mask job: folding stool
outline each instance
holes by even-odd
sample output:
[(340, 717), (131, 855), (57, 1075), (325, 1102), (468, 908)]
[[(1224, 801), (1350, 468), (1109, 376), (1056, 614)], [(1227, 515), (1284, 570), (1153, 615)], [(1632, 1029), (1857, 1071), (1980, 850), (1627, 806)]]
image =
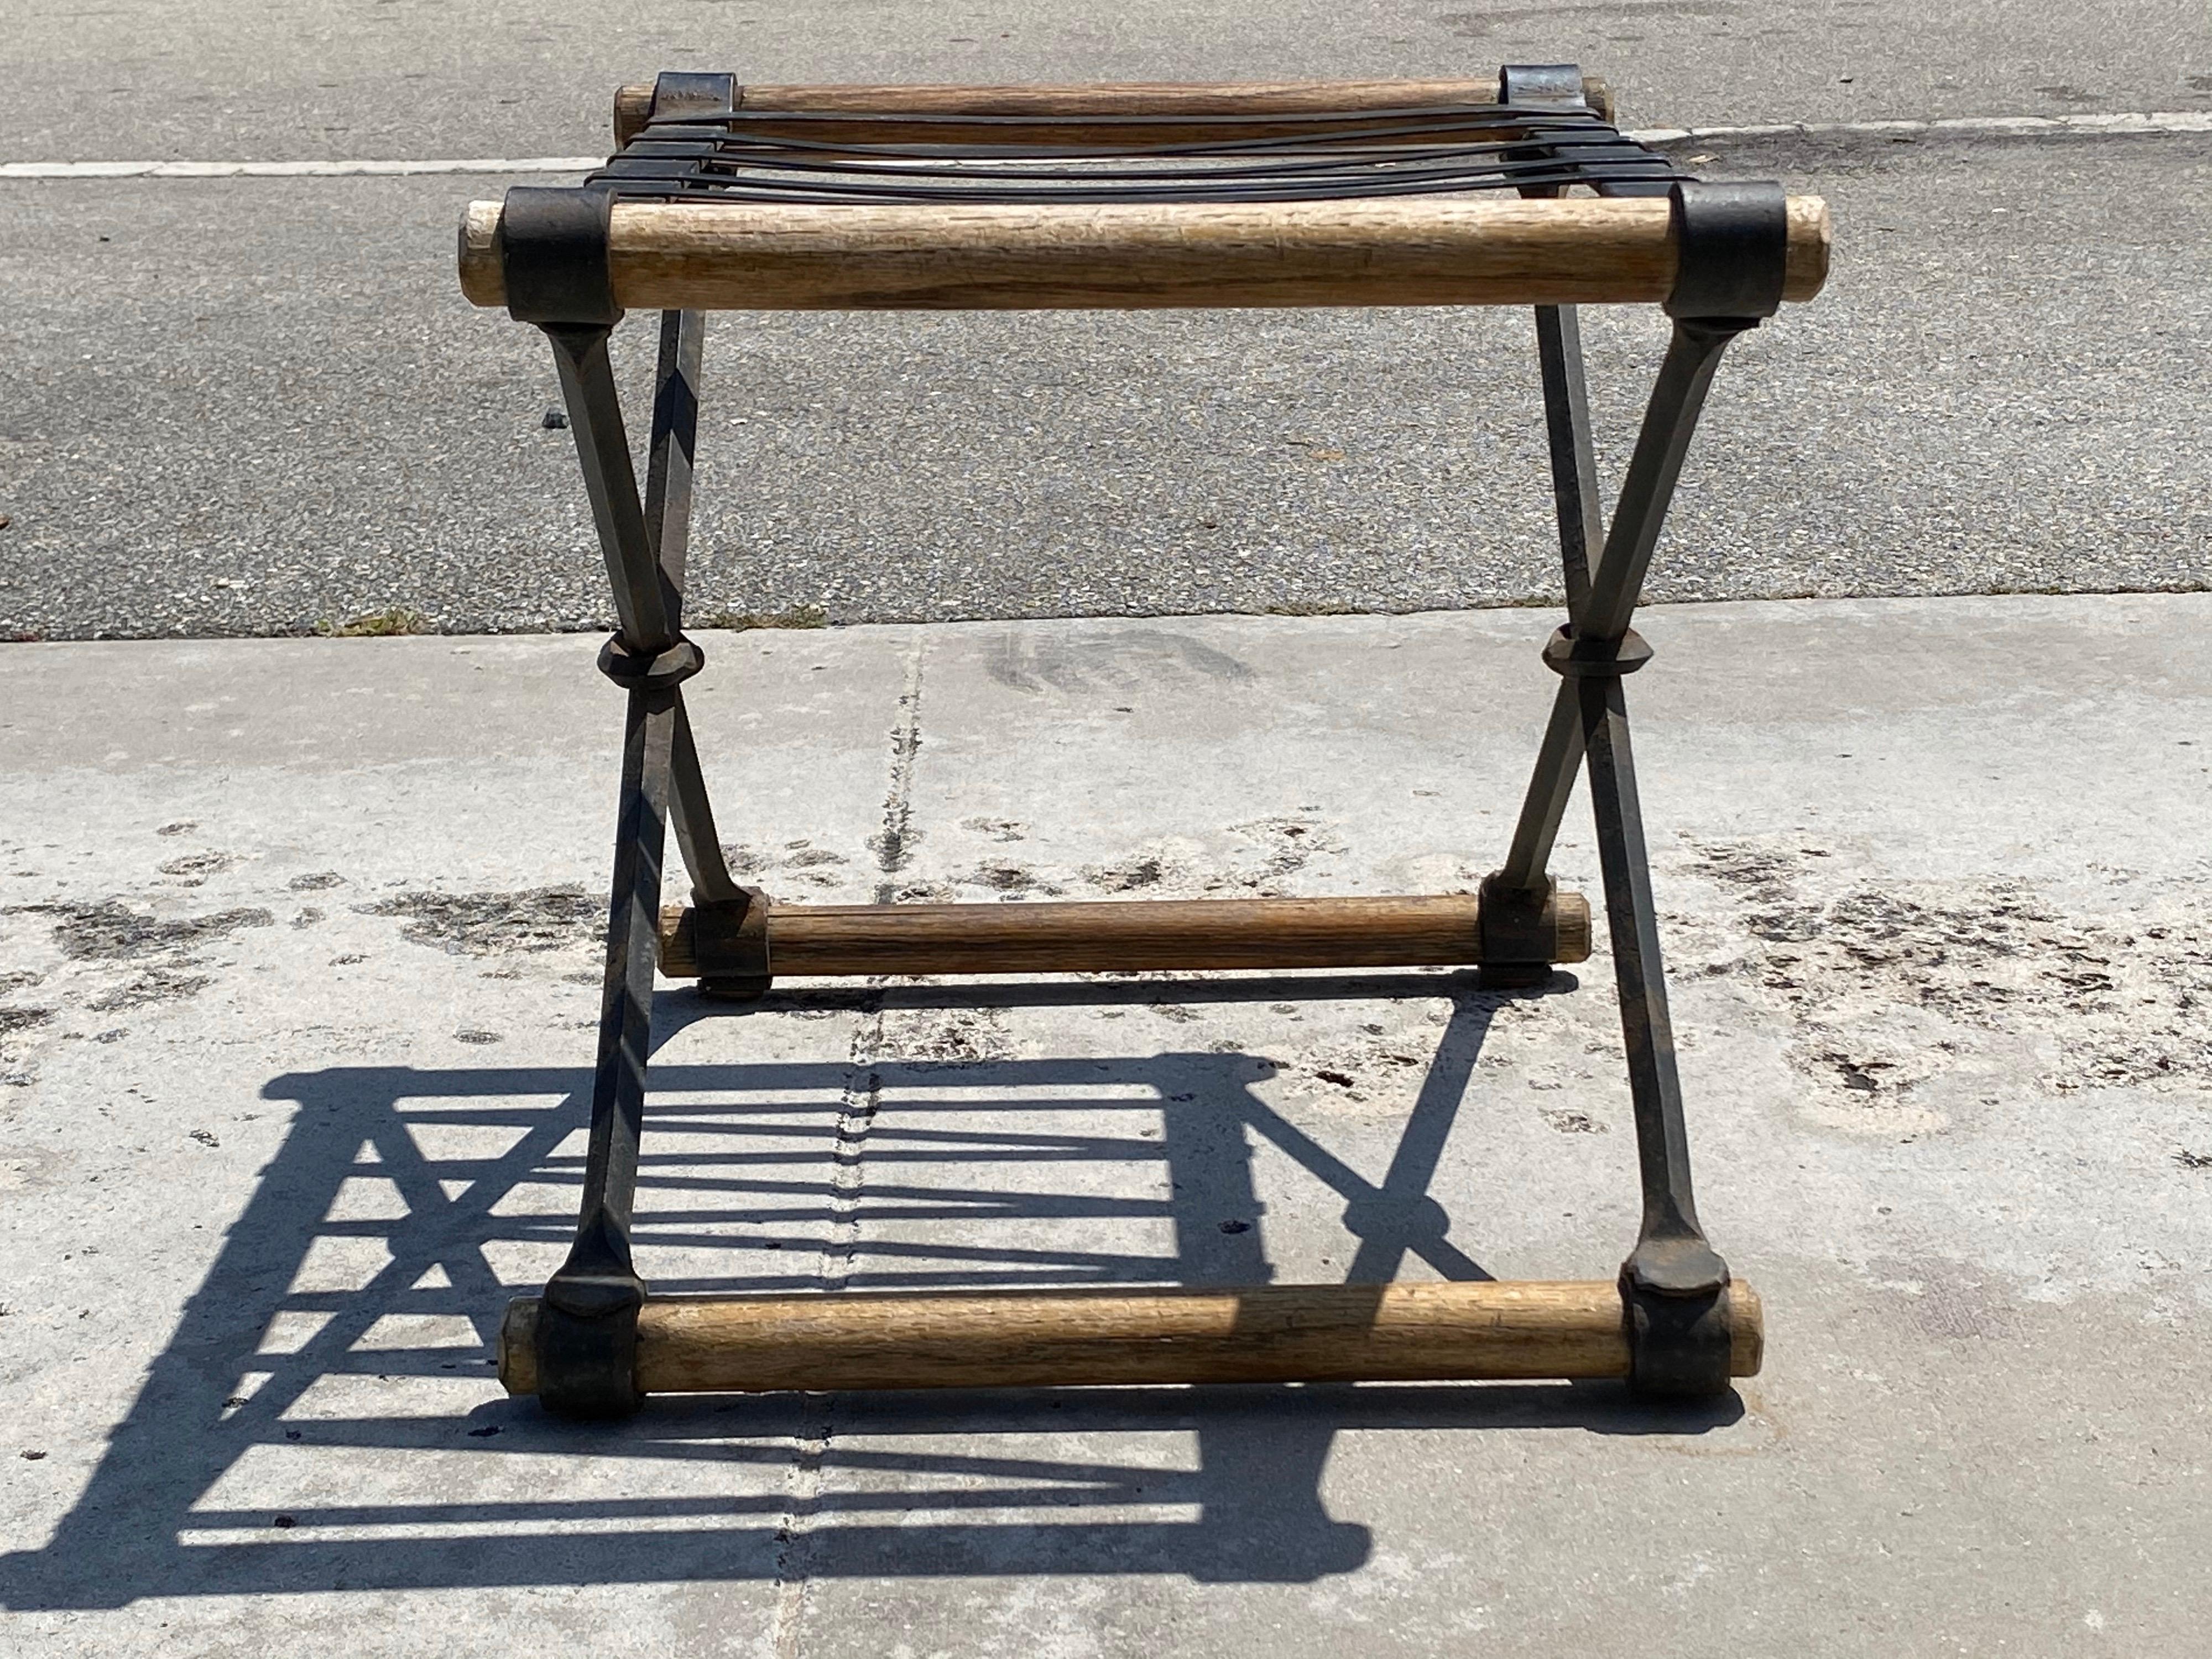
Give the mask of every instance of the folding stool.
[[(1826, 280), (1826, 209), (1772, 184), (1698, 182), (1613, 127), (1606, 90), (1572, 65), (1504, 68), (1494, 81), (986, 88), (742, 87), (729, 75), (669, 74), (617, 95), (617, 155), (577, 188), (520, 187), (465, 215), (459, 271), (467, 297), (539, 327), (551, 342), (619, 619), (599, 665), (629, 696), (602, 1015), (580, 1218), (571, 1254), (540, 1296), (512, 1304), (499, 1340), (502, 1381), (567, 1416), (621, 1416), (656, 1391), (1247, 1381), (1618, 1376), (1650, 1395), (1711, 1396), (1759, 1365), (1760, 1305), (1707, 1243), (1697, 1218), (1622, 683), (1651, 655), (1630, 623), (1698, 414), (1725, 345)], [(725, 864), (680, 687), (703, 659), (680, 625), (705, 310), (1531, 305), (1534, 310), (1568, 613), (1540, 653), (1560, 682), (1510, 849), (1475, 896), (799, 908), (739, 885)], [(720, 998), (757, 999), (772, 977), (1473, 964), (1486, 987), (1529, 986), (1589, 954), (1589, 908), (1547, 872), (1561, 814), (1587, 758), (1644, 1193), (1642, 1230), (1616, 1281), (654, 1297), (635, 1271), (629, 1239), (656, 969)], [(1599, 507), (1576, 306), (1658, 302), (1674, 327), (1610, 524)], [(663, 312), (645, 492), (637, 491), (607, 344), (626, 309)], [(664, 835), (672, 820), (693, 902), (661, 911)]]

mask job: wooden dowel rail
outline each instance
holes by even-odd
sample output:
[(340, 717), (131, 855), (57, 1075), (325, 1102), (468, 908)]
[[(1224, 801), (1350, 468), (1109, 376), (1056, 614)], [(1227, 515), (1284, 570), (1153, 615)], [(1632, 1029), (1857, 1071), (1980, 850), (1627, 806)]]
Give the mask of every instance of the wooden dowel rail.
[[(1472, 894), (1425, 896), (831, 906), (770, 905), (767, 919), (769, 963), (775, 975), (921, 975), (1468, 965), (1482, 960), (1480, 901)], [(1581, 963), (1590, 952), (1590, 911), (1582, 894), (1559, 890), (1548, 921), (1554, 963)], [(690, 907), (669, 907), (661, 914), (660, 959), (663, 973), (674, 979), (698, 974)]]
[[(873, 205), (618, 202), (611, 209), (610, 278), (617, 303), (638, 310), (1147, 308), (1643, 303), (1663, 301), (1675, 281), (1676, 257), (1668, 202), (1659, 199), (1403, 198), (1273, 204), (933, 204)], [(505, 304), (498, 202), (474, 202), (464, 215), (459, 253), (462, 289), (479, 307)], [(1790, 198), (1785, 300), (1806, 301), (1826, 278), (1830, 222), (1820, 198)]]
[[(1220, 136), (1219, 126), (1176, 127), (1148, 122), (1141, 133), (1111, 126), (1083, 126), (1081, 118), (1101, 116), (1262, 117), (1496, 103), (1498, 81), (1490, 78), (1274, 82), (1044, 84), (987, 86), (930, 85), (739, 85), (738, 107), (746, 112), (1055, 118), (1050, 142), (1086, 145), (1181, 143)], [(962, 131), (933, 121), (905, 129), (878, 121), (842, 128), (810, 120), (767, 131), (837, 142), (953, 143), (988, 134), (1004, 137), (1002, 126)], [(644, 128), (652, 111), (655, 89), (652, 82), (623, 86), (616, 94), (613, 127), (617, 146), (626, 145)], [(1584, 77), (1584, 99), (1604, 119), (1613, 119), (1613, 96), (1602, 78)], [(1310, 128), (1268, 126), (1258, 119), (1236, 135), (1252, 138)]]
[[(635, 1381), (644, 1394), (708, 1392), (1250, 1382), (1618, 1378), (1628, 1375), (1629, 1352), (1619, 1287), (1608, 1281), (1485, 1282), (1349, 1285), (648, 1297), (639, 1315)], [(499, 1378), (512, 1395), (537, 1393), (534, 1339), (538, 1299), (510, 1302), (496, 1344)], [(1754, 1376), (1761, 1365), (1764, 1322), (1757, 1294), (1740, 1280), (1727, 1290), (1732, 1376)]]

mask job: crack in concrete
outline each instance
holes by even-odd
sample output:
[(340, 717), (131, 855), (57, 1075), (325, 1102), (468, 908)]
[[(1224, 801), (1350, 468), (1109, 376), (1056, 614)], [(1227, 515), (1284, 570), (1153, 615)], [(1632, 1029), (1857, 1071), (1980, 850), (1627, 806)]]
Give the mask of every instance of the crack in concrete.
[[(881, 1100), (881, 1073), (874, 1067), (884, 1048), (885, 1018), (880, 1006), (863, 1019), (849, 1049), (850, 1076), (842, 1098), (833, 1147), (828, 1231), (817, 1268), (823, 1294), (835, 1294), (849, 1283), (857, 1257), (866, 1141)], [(803, 1555), (811, 1525), (819, 1511), (824, 1462), (835, 1432), (835, 1395), (827, 1395), (817, 1425), (799, 1435), (787, 1486), (787, 1508), (776, 1534), (776, 1605), (772, 1644), (775, 1659), (800, 1659), (805, 1617), (813, 1599)], [(902, 718), (891, 734), (890, 763), (880, 835), (872, 842), (880, 876), (873, 899), (878, 905), (893, 902), (915, 835), (912, 823), (912, 787), (921, 744), (924, 645), (919, 640), (909, 655), (898, 704)]]
[(892, 902), (897, 886), (895, 878), (907, 865), (918, 835), (912, 826), (911, 784), (918, 753), (923, 741), (921, 728), (923, 646), (918, 641), (909, 656), (898, 705), (903, 719), (891, 734), (891, 770), (880, 833), (868, 843), (878, 857), (883, 880), (878, 883), (874, 902), (879, 904)]
[[(777, 1600), (773, 1644), (775, 1659), (799, 1659), (805, 1618), (811, 1602), (811, 1583), (801, 1558), (811, 1524), (819, 1512), (823, 1462), (834, 1433), (834, 1395), (824, 1395), (818, 1424), (796, 1439), (796, 1453), (787, 1485), (787, 1511), (776, 1534)], [(833, 1170), (829, 1206), (829, 1228), (818, 1267), (822, 1294), (835, 1294), (849, 1282), (856, 1256), (860, 1228), (857, 1211), (864, 1182), (862, 1159), (866, 1139), (880, 1101), (881, 1074), (870, 1068), (858, 1087), (848, 1085), (842, 1097), (832, 1152)], [(878, 1010), (855, 1035), (852, 1051), (856, 1066), (882, 1042), (883, 1014)]]

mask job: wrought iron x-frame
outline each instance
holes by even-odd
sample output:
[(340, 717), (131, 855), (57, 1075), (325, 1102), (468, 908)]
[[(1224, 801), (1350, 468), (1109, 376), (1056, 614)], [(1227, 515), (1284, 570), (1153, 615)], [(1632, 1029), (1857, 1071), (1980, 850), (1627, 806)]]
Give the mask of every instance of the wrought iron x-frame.
[[(1784, 269), (1784, 198), (1776, 185), (1686, 185), (1678, 180), (1616, 193), (1670, 193), (1680, 269), (1668, 308), (1674, 327), (1609, 524), (1600, 504), (1577, 308), (1540, 305), (1534, 313), (1568, 616), (1542, 651), (1560, 681), (1505, 862), (1481, 884), (1486, 939), (1534, 925), (1554, 889), (1547, 868), (1565, 810), (1586, 757), (1631, 1085), (1643, 1200), (1640, 1236), (1620, 1271), (1634, 1386), (1655, 1395), (1712, 1395), (1729, 1386), (1728, 1267), (1706, 1241), (1697, 1214), (1623, 681), (1651, 655), (1630, 624), (1709, 388), (1726, 345), (1779, 307)], [(723, 856), (680, 686), (703, 660), (681, 629), (704, 320), (696, 310), (661, 315), (647, 481), (640, 495), (608, 349), (618, 310), (592, 315), (572, 275), (596, 264), (604, 295), (605, 208), (586, 191), (515, 191), (507, 198), (511, 234), (518, 203), (538, 212), (548, 306), (519, 292), (526, 267), (509, 262), (514, 313), (538, 323), (550, 341), (612, 592), (617, 625), (599, 662), (628, 698), (597, 1063), (580, 1213), (573, 1249), (546, 1286), (536, 1332), (539, 1393), (550, 1409), (598, 1417), (635, 1410), (636, 1317), (647, 1293), (631, 1256), (631, 1215), (647, 1080), (666, 831), (672, 823), (702, 926), (737, 944), (764, 927), (763, 907), (732, 878)], [(1549, 969), (1485, 966), (1486, 983), (1527, 983)], [(1561, 71), (1522, 71), (1521, 96), (1535, 102)], [(746, 995), (763, 981), (707, 982), (709, 994)]]

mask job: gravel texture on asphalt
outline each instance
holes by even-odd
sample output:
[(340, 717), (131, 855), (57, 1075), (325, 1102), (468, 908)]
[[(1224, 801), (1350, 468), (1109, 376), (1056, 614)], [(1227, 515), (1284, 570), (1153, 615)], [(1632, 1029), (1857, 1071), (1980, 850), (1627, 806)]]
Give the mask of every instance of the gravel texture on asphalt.
[[(790, 314), (716, 319), (705, 378), (692, 614), (724, 623), (1224, 611), (1396, 611), (1546, 602), (1558, 587), (1530, 328), (1522, 312), (1400, 309), (1273, 313)], [(16, 637), (288, 633), (350, 625), (471, 631), (604, 626), (608, 607), (568, 434), (545, 424), (556, 396), (547, 353), (531, 331), (463, 303), (452, 278), (452, 225), (466, 198), (497, 193), (499, 179), (20, 183), (0, 191), (15, 304), (0, 410), (0, 633)], [(1830, 291), (1740, 343), (1724, 366), (1648, 592), (1652, 599), (2191, 588), (2212, 580), (2212, 437), (2189, 390), (2212, 342), (2212, 137), (1754, 141), (1692, 152), (1715, 176), (1778, 176), (1831, 199), (1838, 246)], [(1586, 313), (1603, 476), (1617, 483), (1664, 325), (1655, 310)], [(653, 330), (640, 318), (618, 336), (636, 386)]]
[[(970, 0), (953, 10), (923, 0), (783, 0), (771, 7), (695, 0), (614, 6), (568, 0), (130, 0), (127, 11), (88, 11), (80, 0), (10, 0), (0, 57), (6, 83), (36, 90), (0, 108), (0, 154), (15, 159), (454, 157), (589, 154), (604, 146), (612, 85), (666, 69), (727, 70), (753, 82), (1207, 80), (1489, 74), (1498, 64), (1577, 61), (1611, 81), (1633, 124), (1680, 125), (2077, 111), (2212, 108), (2212, 29), (2200, 0), (2129, 0), (2124, 9), (2048, 0), (1975, 0), (1935, 13), (1911, 0), (1577, 0), (1540, 5), (1452, 0), (1444, 10), (1409, 0), (1127, 0), (1111, 8)], [(105, 20), (129, 16), (127, 37)]]

